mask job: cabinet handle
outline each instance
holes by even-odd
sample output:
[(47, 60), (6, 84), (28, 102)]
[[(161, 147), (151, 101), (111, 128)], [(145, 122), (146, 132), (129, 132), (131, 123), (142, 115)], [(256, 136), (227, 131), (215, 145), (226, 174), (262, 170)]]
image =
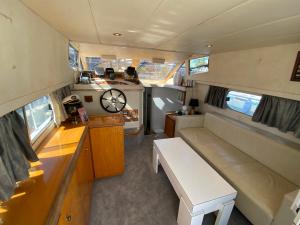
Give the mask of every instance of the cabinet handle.
[(71, 215), (67, 215), (66, 217), (66, 221), (69, 222), (73, 221), (72, 220), (72, 216)]

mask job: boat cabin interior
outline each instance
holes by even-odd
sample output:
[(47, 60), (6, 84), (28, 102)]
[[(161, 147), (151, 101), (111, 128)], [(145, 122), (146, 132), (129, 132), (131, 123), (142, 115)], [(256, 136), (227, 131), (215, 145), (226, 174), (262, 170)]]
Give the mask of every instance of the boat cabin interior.
[(300, 0), (290, 0), (106, 0), (0, 0), (0, 172), (0, 225), (215, 225), (300, 225)]

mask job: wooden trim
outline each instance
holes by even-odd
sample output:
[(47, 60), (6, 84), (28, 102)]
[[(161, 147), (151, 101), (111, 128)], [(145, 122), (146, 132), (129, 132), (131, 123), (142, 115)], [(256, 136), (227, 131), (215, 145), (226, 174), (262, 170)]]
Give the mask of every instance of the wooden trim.
[(298, 52), (295, 63), (292, 75), (290, 80), (293, 81), (295, 81), (300, 82), (300, 71), (299, 73), (300, 65), (300, 51), (298, 51)]
[(58, 192), (56, 193), (55, 200), (52, 205), (49, 211), (47, 219), (46, 225), (56, 225), (58, 222), (62, 205), (66, 193), (74, 171), (76, 167), (77, 162), (84, 143), (85, 138), (88, 134), (88, 129), (86, 126), (81, 137), (79, 141), (76, 149), (69, 164), (68, 168), (65, 173), (64, 178), (58, 189)]

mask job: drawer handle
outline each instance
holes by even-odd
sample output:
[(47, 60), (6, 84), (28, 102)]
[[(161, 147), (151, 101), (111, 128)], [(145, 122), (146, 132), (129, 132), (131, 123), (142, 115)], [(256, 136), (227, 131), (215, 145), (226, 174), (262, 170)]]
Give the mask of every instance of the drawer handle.
[(73, 221), (72, 220), (72, 216), (71, 215), (67, 215), (66, 217), (66, 221), (69, 222)]

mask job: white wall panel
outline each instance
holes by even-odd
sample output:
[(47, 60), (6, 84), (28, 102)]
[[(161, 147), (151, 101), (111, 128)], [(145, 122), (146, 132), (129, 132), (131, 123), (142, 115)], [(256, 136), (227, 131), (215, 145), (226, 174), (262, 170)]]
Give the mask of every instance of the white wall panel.
[(68, 40), (63, 36), (52, 28), (30, 10), (17, 0), (1, 0), (0, 17), (0, 25), (1, 29), (0, 42), (1, 47), (0, 56), (1, 73), (0, 76), (0, 116), (19, 107), (68, 83), (72, 83), (72, 72), (68, 64)]
[(98, 38), (96, 29), (88, 0), (51, 0), (47, 1), (39, 0), (22, 0), (22, 2), (31, 8), (35, 12), (43, 18), (52, 26), (71, 40), (76, 41), (84, 40), (89, 43), (98, 43)]
[(245, 50), (214, 54), (210, 55), (209, 69), (208, 73), (199, 74), (191, 76), (190, 78), (206, 84), (212, 84), (247, 91), (278, 96), (298, 100), (300, 100), (300, 83), (291, 81), (290, 80), (297, 54), (300, 49), (300, 43), (291, 44)]

